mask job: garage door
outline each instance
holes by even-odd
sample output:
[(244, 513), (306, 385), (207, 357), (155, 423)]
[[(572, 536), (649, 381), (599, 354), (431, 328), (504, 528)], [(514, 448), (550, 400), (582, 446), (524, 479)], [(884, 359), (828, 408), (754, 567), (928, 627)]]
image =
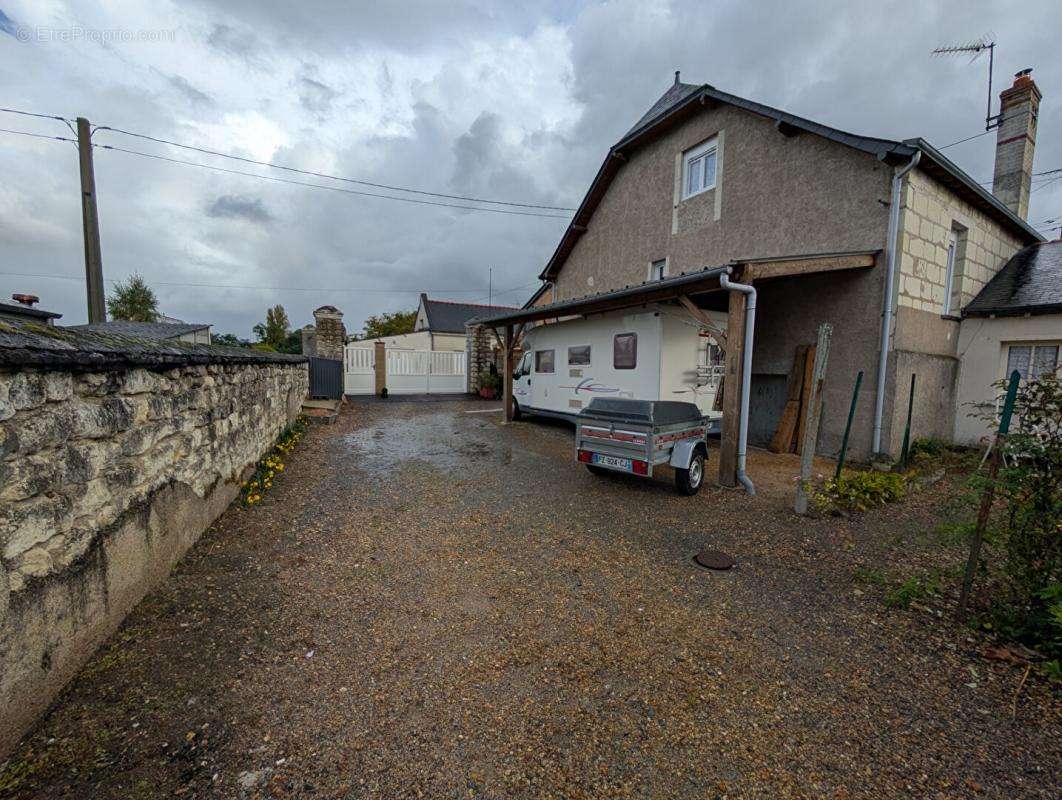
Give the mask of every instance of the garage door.
[[(385, 384), (390, 394), (439, 394), (462, 393), (466, 391), (466, 352), (394, 349), (387, 348), (386, 353), (386, 371)], [(344, 386), (346, 394), (373, 394), (375, 389), (375, 349), (348, 345), (345, 350), (344, 369)]]

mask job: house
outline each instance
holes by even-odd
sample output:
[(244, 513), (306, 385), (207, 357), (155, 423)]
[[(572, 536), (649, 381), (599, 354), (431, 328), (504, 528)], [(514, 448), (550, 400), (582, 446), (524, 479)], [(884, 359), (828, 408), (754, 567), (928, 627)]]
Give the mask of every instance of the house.
[(166, 340), (176, 340), (199, 344), (211, 344), (211, 324), (174, 322), (144, 322), (120, 320), (112, 320), (103, 323), (69, 326), (67, 329), (97, 333), (110, 333), (142, 339), (161, 341)]
[(517, 310), (511, 306), (475, 304), (429, 299), (425, 293), (421, 292), (413, 332), (399, 335), (359, 341), (360, 346), (382, 340), (387, 347), (397, 349), (451, 351), (467, 351), (466, 324), (469, 320), (496, 312)]
[(54, 325), (54, 320), (60, 318), (62, 314), (43, 310), (34, 307), (40, 298), (34, 295), (16, 293), (11, 296), (15, 303), (0, 302), (0, 320), (5, 322), (34, 323), (42, 325)]
[[(700, 307), (730, 311), (725, 397), (734, 402), (742, 365), (732, 361), (742, 341), (745, 296), (721, 291), (717, 267), (730, 266), (730, 280), (754, 284), (758, 293), (751, 375), (750, 443), (765, 444), (780, 421), (796, 346), (813, 343), (820, 323), (833, 324), (818, 451), (826, 456), (838, 454), (857, 373), (864, 373), (848, 452), (854, 458), (898, 454), (904, 431), (911, 374), (917, 375), (912, 435), (952, 439), (955, 429), (961, 312), (1017, 252), (1044, 239), (1026, 221), (1040, 93), (1027, 69), (1001, 95), (1003, 121), (998, 130), (992, 193), (922, 138), (891, 140), (849, 133), (704, 85), (675, 82), (607, 154), (588, 191), (540, 276), (544, 283), (519, 314), (509, 314), (494, 326), (513, 326), (549, 318), (551, 306), (569, 316), (652, 301), (676, 304), (681, 288)], [(732, 458), (728, 467), (727, 411), (724, 407), (723, 483), (733, 482)]]
[(954, 435), (956, 443), (976, 444), (994, 432), (993, 426), (980, 415), (994, 413), (1000, 390), (995, 384), (1017, 370), (1025, 381), (1059, 372), (1059, 349), (1062, 344), (1062, 239), (1029, 246), (1016, 253), (963, 310), (957, 348), (962, 355), (959, 370)]

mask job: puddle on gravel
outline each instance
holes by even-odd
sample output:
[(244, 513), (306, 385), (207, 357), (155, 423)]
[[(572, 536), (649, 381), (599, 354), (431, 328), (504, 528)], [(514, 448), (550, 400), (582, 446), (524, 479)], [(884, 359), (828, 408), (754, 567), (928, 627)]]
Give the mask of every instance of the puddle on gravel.
[(451, 412), (418, 414), (405, 418), (384, 419), (369, 427), (343, 437), (343, 443), (354, 453), (356, 468), (379, 477), (411, 462), (422, 462), (438, 468), (453, 469), (490, 463), (508, 464), (512, 457), (511, 448), (497, 436), (496, 428), (484, 422)]

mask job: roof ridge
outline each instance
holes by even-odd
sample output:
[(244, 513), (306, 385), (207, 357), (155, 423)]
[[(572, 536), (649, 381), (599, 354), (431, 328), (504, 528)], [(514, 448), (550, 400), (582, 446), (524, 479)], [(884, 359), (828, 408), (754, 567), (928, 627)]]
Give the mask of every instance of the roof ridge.
[(517, 309), (517, 306), (513, 306), (494, 304), (473, 303), (451, 300), (439, 300), (426, 297), (425, 299), (427, 302), (448, 304), (455, 305), (463, 305), (479, 307), (496, 308), (510, 308)]

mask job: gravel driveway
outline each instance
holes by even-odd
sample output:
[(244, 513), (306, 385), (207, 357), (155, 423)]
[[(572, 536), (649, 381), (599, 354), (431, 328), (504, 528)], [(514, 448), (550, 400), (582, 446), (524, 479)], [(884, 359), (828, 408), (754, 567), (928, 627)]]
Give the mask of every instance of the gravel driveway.
[[(675, 495), (667, 481), (595, 477), (572, 462), (570, 428), (548, 423), (502, 424), (480, 401), (348, 405), (338, 424), (312, 429), (267, 500), (250, 511), (231, 509), (208, 531), (167, 582), (136, 609), (0, 771), (0, 796), (45, 797), (607, 798), (810, 797), (1058, 797), (1062, 791), (1062, 718), (1058, 693), (1034, 674), (1014, 700), (1022, 669), (981, 658), (983, 643), (937, 619), (931, 611), (889, 611), (882, 603), (883, 588), (857, 578), (875, 570), (893, 575), (933, 554), (925, 533), (940, 519), (946, 487), (932, 488), (889, 510), (849, 520), (806, 521), (789, 513), (796, 457), (754, 454), (748, 470), (762, 490), (757, 498), (709, 487), (694, 499)], [(690, 562), (701, 547), (725, 548), (739, 563), (728, 573), (705, 572)]]

